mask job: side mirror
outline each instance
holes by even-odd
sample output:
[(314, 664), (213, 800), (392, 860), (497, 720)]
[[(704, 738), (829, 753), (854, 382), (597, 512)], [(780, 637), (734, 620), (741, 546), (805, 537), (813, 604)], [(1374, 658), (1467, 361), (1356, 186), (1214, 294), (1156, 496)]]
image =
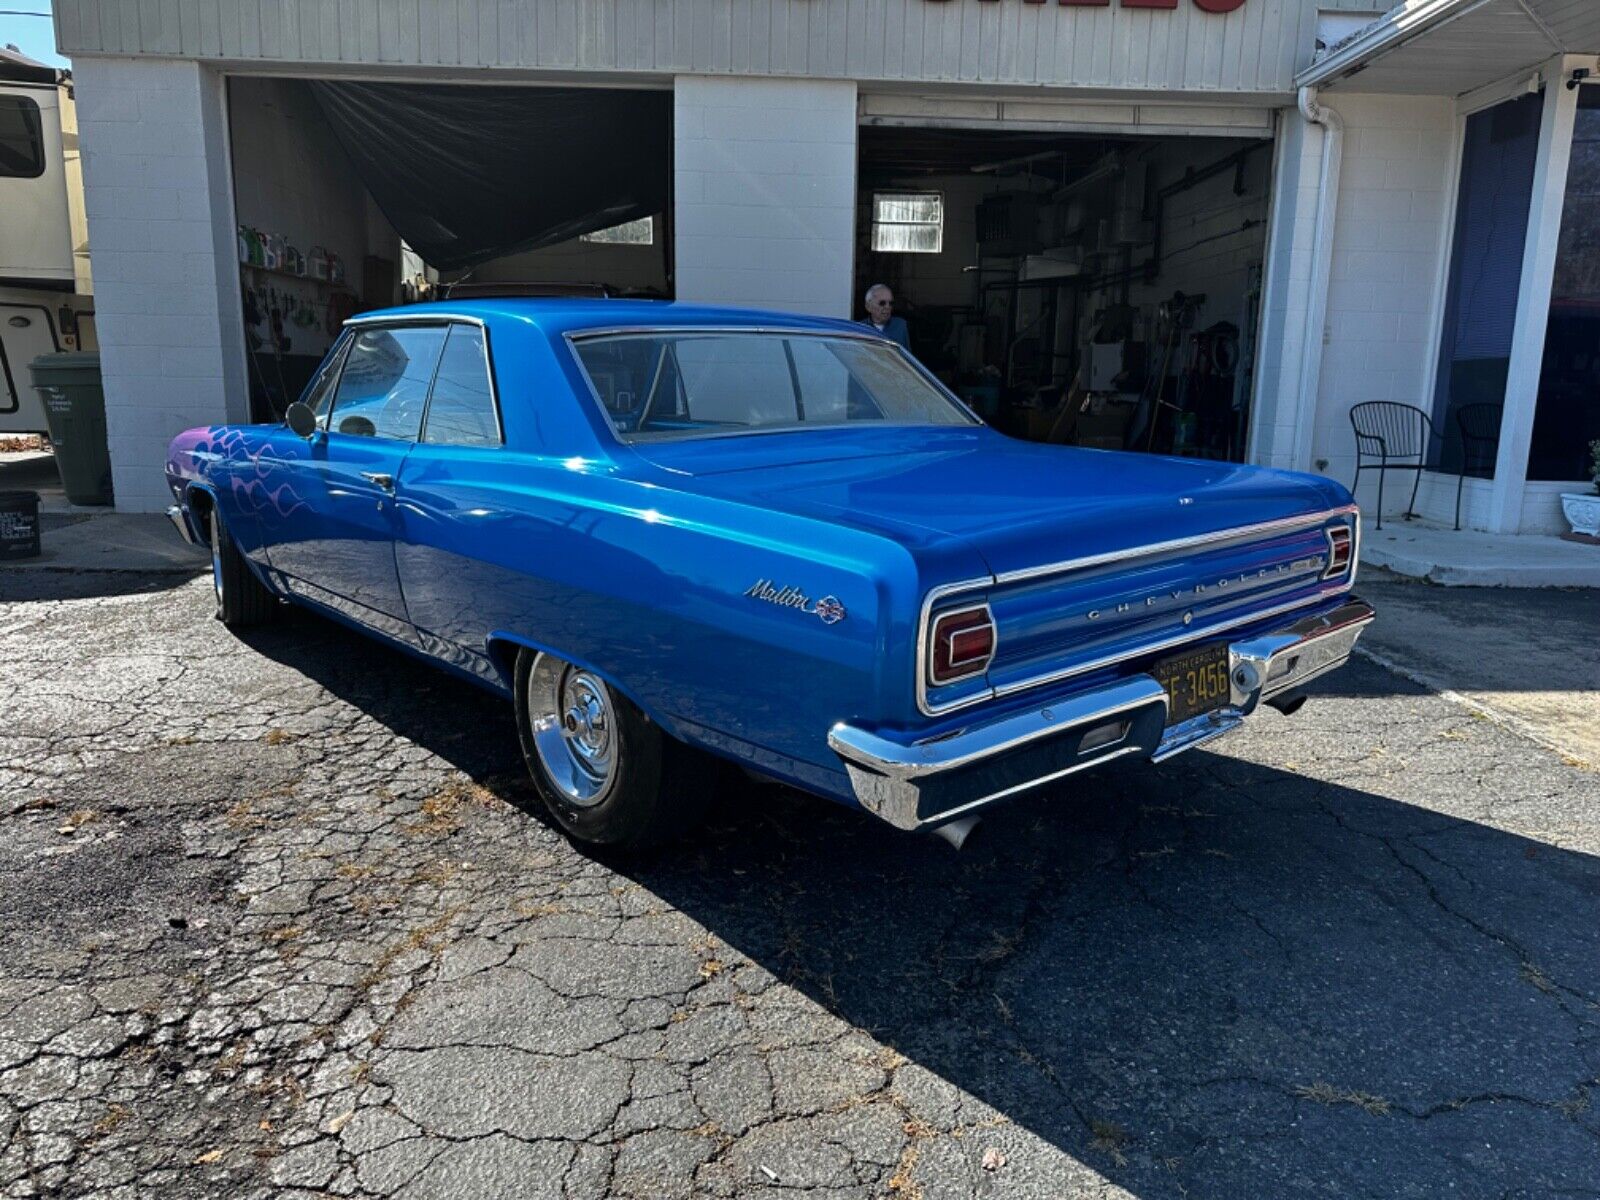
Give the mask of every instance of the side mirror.
[(289, 405), (286, 414), (287, 425), (292, 431), (303, 438), (310, 439), (318, 430), (317, 417), (311, 407), (303, 402), (297, 401)]

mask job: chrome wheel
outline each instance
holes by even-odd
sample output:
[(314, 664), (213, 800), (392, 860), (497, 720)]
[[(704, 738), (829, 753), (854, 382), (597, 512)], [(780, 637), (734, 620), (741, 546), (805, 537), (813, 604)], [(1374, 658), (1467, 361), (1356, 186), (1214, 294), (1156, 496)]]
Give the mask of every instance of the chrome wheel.
[(606, 684), (591, 672), (541, 652), (529, 673), (526, 700), (534, 745), (545, 774), (566, 800), (582, 808), (600, 804), (610, 794), (616, 775), (616, 722), (612, 698)]

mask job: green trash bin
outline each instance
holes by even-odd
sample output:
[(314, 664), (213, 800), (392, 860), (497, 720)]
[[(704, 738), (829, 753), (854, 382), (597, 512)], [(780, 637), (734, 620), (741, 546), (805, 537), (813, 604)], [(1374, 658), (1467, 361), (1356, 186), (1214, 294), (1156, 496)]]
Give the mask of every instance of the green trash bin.
[(56, 462), (68, 502), (77, 505), (110, 505), (113, 501), (110, 459), (107, 442), (105, 407), (99, 353), (93, 352), (46, 354), (29, 363), (33, 383), (42, 400)]

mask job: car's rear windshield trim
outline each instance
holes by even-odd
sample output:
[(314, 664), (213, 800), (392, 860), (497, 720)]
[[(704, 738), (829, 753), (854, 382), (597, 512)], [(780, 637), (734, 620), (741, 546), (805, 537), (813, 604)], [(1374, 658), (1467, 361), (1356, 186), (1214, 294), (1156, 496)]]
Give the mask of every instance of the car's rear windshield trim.
[(866, 329), (812, 329), (765, 325), (648, 325), (591, 327), (565, 330), (562, 335), (595, 406), (610, 432), (623, 444), (719, 439), (782, 433), (820, 432), (828, 430), (868, 428), (960, 428), (935, 422), (910, 421), (856, 422), (807, 422), (730, 430), (683, 433), (662, 431), (659, 437), (620, 430), (594, 383), (578, 348), (578, 342), (669, 335), (767, 335), (857, 340), (891, 347), (972, 426), (982, 426), (982, 420), (919, 362), (894, 343)]

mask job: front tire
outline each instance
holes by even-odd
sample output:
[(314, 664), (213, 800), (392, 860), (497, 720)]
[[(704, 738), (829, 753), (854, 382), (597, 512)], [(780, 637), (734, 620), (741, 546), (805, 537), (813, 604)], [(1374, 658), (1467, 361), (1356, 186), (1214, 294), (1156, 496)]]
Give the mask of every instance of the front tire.
[(215, 618), (231, 629), (243, 628), (268, 622), (276, 615), (278, 604), (273, 596), (252, 572), (214, 506), (208, 520), (212, 555), (212, 578), (215, 601)]
[(547, 811), (572, 841), (591, 847), (634, 853), (663, 845), (698, 825), (709, 802), (716, 774), (700, 755), (670, 737), (631, 702), (594, 673), (543, 652), (520, 650), (515, 669), (516, 718), (524, 759)]

